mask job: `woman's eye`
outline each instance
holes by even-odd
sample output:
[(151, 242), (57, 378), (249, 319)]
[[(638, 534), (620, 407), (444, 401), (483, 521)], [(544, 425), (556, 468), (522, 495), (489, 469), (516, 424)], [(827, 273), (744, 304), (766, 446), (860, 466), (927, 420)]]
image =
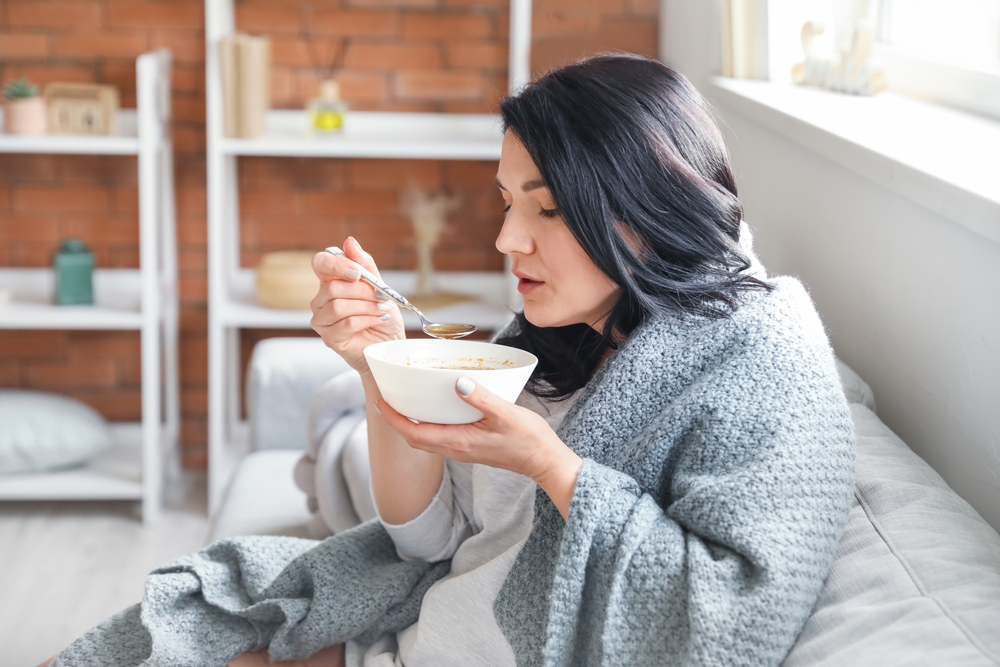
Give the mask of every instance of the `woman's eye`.
[(506, 213), (510, 211), (511, 206), (512, 205), (508, 204), (503, 208), (503, 212)]
[(560, 215), (558, 209), (546, 209), (542, 208), (539, 213), (542, 216), (548, 218), (554, 218)]

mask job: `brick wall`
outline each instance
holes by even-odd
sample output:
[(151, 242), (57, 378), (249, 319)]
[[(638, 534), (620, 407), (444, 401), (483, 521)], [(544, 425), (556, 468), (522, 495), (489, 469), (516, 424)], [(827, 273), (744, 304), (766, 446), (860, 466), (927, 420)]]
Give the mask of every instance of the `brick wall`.
[[(0, 83), (25, 75), (42, 85), (51, 81), (102, 82), (119, 86), (123, 107), (135, 106), (135, 57), (148, 49), (168, 46), (174, 55), (173, 102), (181, 296), (182, 454), (186, 466), (206, 464), (207, 402), (207, 352), (206, 209), (203, 3), (199, 0), (1, 0), (0, 5)], [(238, 29), (271, 35), (273, 42), (272, 101), (276, 108), (300, 108), (316, 91), (318, 77), (302, 29), (308, 23), (322, 62), (342, 48), (341, 89), (353, 109), (492, 112), (506, 87), (508, 17), (507, 0), (347, 0), (309, 3), (295, 0), (243, 0), (236, 3)], [(434, 259), (440, 268), (459, 270), (499, 269), (503, 262), (492, 247), (501, 222), (501, 200), (491, 184), (496, 164), (477, 162), (240, 158), (241, 263), (252, 267), (264, 252), (280, 249), (312, 249), (339, 242), (348, 234), (356, 235), (387, 269), (408, 269), (415, 265), (410, 226), (399, 210), (398, 195), (409, 183), (460, 195), (463, 201)], [(79, 236), (92, 246), (101, 267), (136, 267), (138, 262), (136, 167), (134, 157), (0, 155), (0, 266), (47, 266), (60, 237)], [(140, 417), (138, 333), (0, 331), (0, 386), (28, 387), (68, 394), (89, 403), (112, 420), (135, 420)], [(537, 72), (593, 51), (615, 48), (655, 56), (657, 0), (535, 0), (532, 68)], [(244, 359), (255, 340), (281, 332), (244, 332)]]

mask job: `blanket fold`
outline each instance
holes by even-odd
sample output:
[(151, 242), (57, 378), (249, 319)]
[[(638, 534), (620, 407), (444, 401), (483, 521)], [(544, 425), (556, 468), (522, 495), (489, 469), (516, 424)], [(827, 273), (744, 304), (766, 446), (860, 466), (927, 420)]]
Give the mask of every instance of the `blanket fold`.
[(50, 667), (221, 667), (240, 653), (267, 647), (273, 660), (302, 659), (325, 647), (352, 638), (373, 641), (384, 633), (394, 633), (417, 621), (421, 599), (428, 588), (448, 572), (449, 563), (401, 562), (388, 535), (376, 520), (321, 542), (296, 538), (260, 536), (225, 539), (155, 570), (148, 578), (143, 603), (129, 608), (84, 634), (57, 657)]

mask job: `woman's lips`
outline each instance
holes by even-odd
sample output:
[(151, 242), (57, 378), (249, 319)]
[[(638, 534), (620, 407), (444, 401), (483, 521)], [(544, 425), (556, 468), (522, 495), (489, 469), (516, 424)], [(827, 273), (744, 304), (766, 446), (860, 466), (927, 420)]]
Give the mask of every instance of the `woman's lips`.
[(543, 282), (521, 277), (518, 283), (518, 290), (522, 295), (533, 291), (542, 285), (543, 285)]

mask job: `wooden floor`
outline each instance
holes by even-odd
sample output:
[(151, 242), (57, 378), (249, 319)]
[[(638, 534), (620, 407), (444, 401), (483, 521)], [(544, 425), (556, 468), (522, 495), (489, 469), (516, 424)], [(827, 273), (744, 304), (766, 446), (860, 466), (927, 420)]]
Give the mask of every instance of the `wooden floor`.
[(207, 537), (205, 474), (187, 472), (169, 487), (166, 510), (158, 523), (145, 527), (139, 520), (138, 504), (125, 502), (0, 502), (0, 667), (31, 667), (61, 650), (68, 643), (105, 618), (142, 599), (145, 576), (152, 569), (182, 555), (202, 548)]

